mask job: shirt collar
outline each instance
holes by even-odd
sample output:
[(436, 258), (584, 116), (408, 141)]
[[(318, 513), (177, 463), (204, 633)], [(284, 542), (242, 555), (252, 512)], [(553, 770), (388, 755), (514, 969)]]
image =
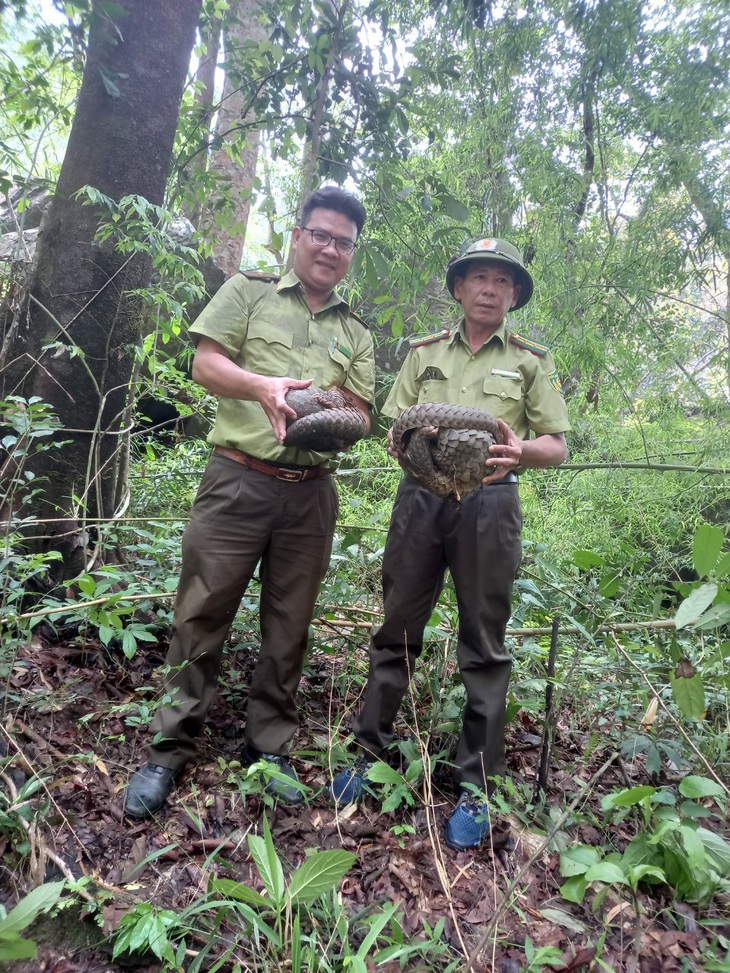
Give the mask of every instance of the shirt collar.
[[(280, 292), (284, 290), (299, 288), (303, 298), (305, 298), (304, 289), (298, 277), (293, 270), (289, 270), (280, 280), (277, 285), (277, 291)], [(335, 289), (330, 296), (327, 302), (323, 305), (322, 310), (334, 307), (342, 306), (345, 310), (349, 311), (349, 304)]]
[[(504, 320), (488, 340), (483, 347), (489, 346), (495, 339), (504, 347), (509, 339)], [(453, 343), (458, 339), (469, 348), (466, 338), (465, 323), (465, 319), (462, 319), (457, 329), (453, 331), (450, 339)]]

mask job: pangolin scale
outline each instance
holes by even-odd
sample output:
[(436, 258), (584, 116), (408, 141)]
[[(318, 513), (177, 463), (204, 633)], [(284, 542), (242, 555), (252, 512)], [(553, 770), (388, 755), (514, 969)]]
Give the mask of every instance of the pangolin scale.
[(291, 390), (285, 396), (287, 404), (297, 413), (297, 418), (289, 423), (283, 445), (319, 452), (335, 452), (345, 450), (363, 437), (366, 431), (366, 419), (359, 410), (349, 405), (344, 396), (337, 389), (325, 390), (315, 387)]
[(394, 423), (392, 430), (394, 444), (400, 453), (400, 463), (404, 470), (431, 492), (443, 498), (454, 496), (458, 500), (463, 499), (480, 488), (483, 478), (493, 471), (486, 464), (490, 457), (489, 446), (503, 442), (503, 436), (495, 417), (483, 410), (446, 403), (421, 403), (405, 409)]

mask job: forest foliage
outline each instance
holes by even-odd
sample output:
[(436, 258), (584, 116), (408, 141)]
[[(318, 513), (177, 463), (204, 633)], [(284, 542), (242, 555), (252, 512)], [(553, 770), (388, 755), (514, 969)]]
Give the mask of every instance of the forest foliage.
[[(124, 346), (127, 406), (104, 421), (119, 439), (113, 507), (93, 508), (94, 456), (82, 456), (86, 479), (51, 497), (61, 516), (83, 526), (82, 567), (69, 576), (53, 571), (65, 555), (39, 515), (50, 470), (79, 445), (78, 430), (62, 404), (18, 389), (16, 339), (31, 314), (36, 194), (57, 185), (87, 61), (89, 26), (114, 22), (126, 2), (0, 3), (0, 284), (0, 507), (4, 523), (0, 567), (1, 676), (8, 678), (19, 650), (38, 632), (71, 626), (132, 658), (168, 619), (179, 559), (179, 538), (208, 450), (190, 431), (204, 429), (216, 405), (187, 379), (186, 327), (210, 290), (217, 233), (240, 230), (231, 185), (206, 161), (221, 150), (241, 169), (246, 139), (257, 132), (256, 164), (236, 191), (251, 203), (242, 266), (280, 271), (301, 197), (322, 181), (339, 183), (360, 193), (370, 216), (345, 288), (376, 336), (381, 396), (402, 359), (404, 338), (458, 320), (442, 281), (447, 260), (469, 236), (505, 236), (520, 248), (536, 281), (536, 296), (512, 323), (553, 349), (571, 415), (570, 460), (563, 468), (523, 477), (525, 564), (516, 588), (512, 624), (517, 675), (510, 714), (542, 712), (550, 627), (557, 618), (564, 633), (557, 683), (561, 702), (592, 740), (642, 762), (648, 783), (606, 803), (606, 815), (643, 814), (646, 837), (621, 850), (560, 848), (566, 901), (581, 902), (590, 888), (668, 882), (680, 897), (705, 906), (728, 884), (726, 849), (704, 835), (692, 800), (727, 802), (730, 574), (727, 540), (730, 366), (730, 11), (723, 0), (528, 0), (524, 4), (433, 0), (284, 0), (205, 0), (169, 158), (164, 200), (81, 181), (73, 205), (91, 207), (94, 251), (125, 262), (140, 254), (149, 268), (129, 293), (139, 329)], [(338, 475), (342, 502), (332, 567), (320, 599), (320, 618), (331, 624), (378, 616), (378, 570), (397, 474), (377, 435), (343, 458)], [(83, 340), (67, 338), (62, 319), (39, 364), (52, 387), (63, 361), (86, 360)], [(447, 591), (430, 627), (433, 645), (447, 645), (458, 620), (453, 592)], [(93, 69), (124, 124), (126, 78), (101, 61)], [(149, 434), (145, 409), (167, 404), (174, 428), (168, 439)], [(224, 89), (241, 98), (240, 120), (223, 132), (217, 125)], [(408, 803), (409, 783), (382, 780), (388, 812)], [(460, 704), (458, 685), (450, 687), (433, 725), (449, 725)], [(663, 789), (674, 774), (691, 774), (676, 807)], [(275, 925), (279, 938), (292, 916), (282, 885)], [(201, 80), (201, 67), (212, 50), (219, 65), (211, 88)], [(271, 863), (270, 834), (253, 853)], [(196, 219), (182, 242), (175, 230), (190, 215)], [(125, 186), (125, 157), (112, 160)], [(0, 833), (13, 816), (0, 805)], [(252, 17), (264, 30), (246, 35)], [(124, 935), (142, 935), (130, 919)]]

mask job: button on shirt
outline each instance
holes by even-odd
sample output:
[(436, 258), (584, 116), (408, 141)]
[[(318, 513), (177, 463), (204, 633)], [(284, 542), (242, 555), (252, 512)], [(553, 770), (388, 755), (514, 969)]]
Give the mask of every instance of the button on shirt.
[(411, 348), (384, 406), (383, 413), (396, 419), (406, 407), (423, 402), (444, 402), (480, 408), (505, 421), (520, 439), (528, 439), (530, 431), (536, 434), (549, 434), (565, 432), (570, 428), (565, 402), (554, 377), (556, 373), (554, 361), (549, 351), (542, 357), (509, 342), (510, 331), (502, 324), (480, 350), (474, 353), (466, 340), (463, 322), (449, 337)]
[[(226, 281), (190, 328), (190, 336), (195, 343), (203, 336), (213, 339), (224, 347), (234, 362), (247, 371), (268, 376), (312, 380), (312, 384), (326, 389), (335, 386), (348, 389), (370, 404), (374, 402), (374, 358), (372, 337), (366, 327), (350, 311), (348, 305), (335, 291), (321, 311), (313, 313), (307, 303), (302, 285), (291, 271), (278, 282), (238, 275)], [(282, 446), (275, 438), (269, 420), (259, 402), (221, 397), (214, 427), (208, 437), (209, 443), (238, 449), (264, 460), (283, 464), (316, 465), (333, 455)]]

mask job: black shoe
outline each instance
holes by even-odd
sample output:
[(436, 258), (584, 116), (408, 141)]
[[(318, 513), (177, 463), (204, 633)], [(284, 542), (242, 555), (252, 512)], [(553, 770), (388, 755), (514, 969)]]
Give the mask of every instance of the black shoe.
[(126, 793), (124, 810), (127, 815), (137, 818), (145, 818), (152, 815), (162, 808), (173, 786), (178, 771), (147, 762), (131, 778)]
[(262, 761), (273, 764), (272, 773), (268, 778), (265, 788), (265, 792), (283, 803), (290, 805), (300, 804), (304, 799), (302, 789), (298, 781), (298, 776), (286, 755), (272, 754), (259, 751), (245, 743), (241, 752), (242, 765), (247, 766)]

